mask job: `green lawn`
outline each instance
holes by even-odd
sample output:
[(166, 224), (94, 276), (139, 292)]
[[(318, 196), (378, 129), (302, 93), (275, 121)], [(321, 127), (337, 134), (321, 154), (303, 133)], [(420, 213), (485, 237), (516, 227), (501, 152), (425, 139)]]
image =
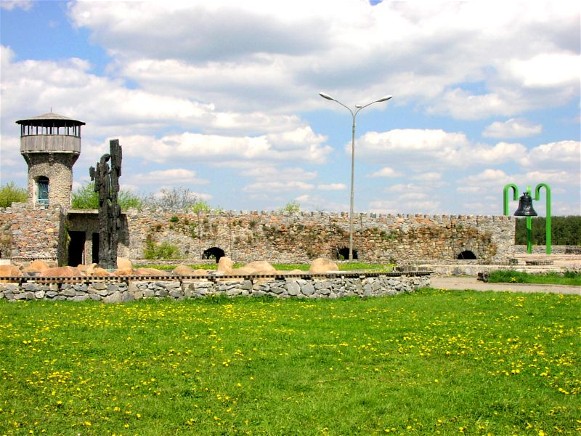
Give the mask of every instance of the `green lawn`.
[(363, 434), (577, 434), (581, 429), (581, 324), (581, 297), (550, 294), (522, 294), (479, 292), (448, 292), (426, 289), (416, 293), (382, 298), (326, 300), (214, 299), (178, 301), (150, 300), (114, 305), (92, 302), (0, 302), (0, 434), (127, 434), (147, 435), (192, 434), (344, 435)]
[[(389, 272), (393, 271), (394, 265), (390, 264), (385, 264), (354, 262), (339, 262), (338, 265), (340, 271), (358, 271)], [(308, 271), (310, 267), (310, 263), (287, 264), (271, 264), (277, 271), (286, 271), (295, 270)], [(177, 261), (173, 264), (140, 264), (135, 267), (146, 267), (159, 269), (167, 271), (171, 271), (175, 268), (179, 261)], [(217, 267), (217, 263), (211, 262), (213, 263), (195, 264), (189, 264), (188, 266), (193, 269), (215, 270)], [(238, 268), (244, 266), (242, 263), (235, 263), (233, 267)]]
[(537, 273), (533, 274), (529, 273), (511, 270), (497, 270), (491, 272), (489, 276), (489, 282), (502, 283), (521, 283), (544, 284), (555, 284), (573, 286), (581, 286), (581, 273), (572, 271), (567, 271), (562, 274), (557, 272)]

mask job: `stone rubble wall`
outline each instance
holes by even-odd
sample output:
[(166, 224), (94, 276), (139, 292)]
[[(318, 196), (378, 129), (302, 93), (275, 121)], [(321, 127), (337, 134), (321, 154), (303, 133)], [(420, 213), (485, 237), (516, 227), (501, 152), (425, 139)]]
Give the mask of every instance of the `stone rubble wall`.
[[(349, 217), (347, 213), (306, 212), (294, 214), (275, 212), (227, 212), (200, 214), (131, 209), (123, 213), (118, 256), (134, 259), (143, 259), (147, 246), (166, 244), (177, 247), (179, 253), (175, 259), (200, 260), (204, 251), (212, 246), (220, 247), (233, 261), (246, 263), (263, 259), (271, 263), (307, 263), (318, 257), (337, 259), (337, 249), (349, 246)], [(368, 213), (356, 215), (354, 221), (354, 247), (360, 261), (372, 263), (395, 263), (400, 265), (455, 260), (461, 252), (471, 251), (480, 262), (495, 263), (508, 261), (514, 253), (515, 218), (502, 216), (428, 215), (388, 215)], [(56, 206), (43, 209), (28, 207), (24, 203), (0, 210), (0, 257), (16, 260), (54, 259), (61, 265), (67, 264), (68, 248), (68, 231), (86, 231), (86, 242), (84, 248), (86, 263), (91, 263), (92, 235), (95, 231), (96, 213), (73, 211), (69, 214)]]
[[(120, 255), (133, 259), (141, 259), (147, 242), (158, 244), (167, 243), (178, 247), (182, 257), (188, 259), (200, 259), (204, 250), (214, 246), (222, 248), (229, 257), (238, 262), (249, 262), (257, 260), (267, 260), (272, 263), (308, 263), (312, 258), (322, 257), (337, 259), (336, 249), (349, 246), (349, 214), (319, 212), (292, 214), (259, 212), (206, 214), (186, 214), (129, 210), (126, 215), (127, 230), (128, 236), (120, 238), (129, 242), (120, 246)], [(515, 229), (515, 218), (502, 216), (426, 215), (385, 215), (368, 213), (356, 215), (354, 230), (354, 245), (360, 261), (406, 264), (421, 261), (454, 260), (464, 251), (472, 251), (479, 260), (489, 262), (507, 261), (514, 251)]]
[(28, 176), (28, 195), (30, 205), (35, 205), (37, 196), (36, 187), (38, 177), (47, 177), (49, 180), (49, 205), (54, 206), (69, 207), (71, 200), (71, 196), (73, 177), (72, 168), (79, 155), (78, 153), (59, 152), (51, 153), (41, 153), (31, 152), (24, 155), (29, 167)]
[(66, 233), (65, 228), (66, 222), (63, 210), (59, 205), (43, 208), (34, 208), (25, 203), (14, 203), (11, 207), (0, 210), (0, 257), (14, 259), (18, 261), (27, 261), (35, 259), (44, 259), (50, 262), (57, 263), (66, 261)]
[(358, 278), (339, 277), (335, 278), (315, 278), (311, 279), (299, 278), (271, 279), (219, 279), (215, 281), (205, 280), (171, 280), (112, 282), (101, 281), (78, 283), (57, 283), (45, 284), (32, 282), (16, 283), (0, 283), (0, 298), (11, 301), (32, 300), (79, 301), (94, 300), (109, 303), (117, 303), (152, 298), (190, 299), (217, 296), (235, 297), (240, 296), (256, 296), (280, 298), (315, 298), (372, 297), (410, 293), (420, 288), (429, 286), (429, 275), (415, 276), (382, 276)]

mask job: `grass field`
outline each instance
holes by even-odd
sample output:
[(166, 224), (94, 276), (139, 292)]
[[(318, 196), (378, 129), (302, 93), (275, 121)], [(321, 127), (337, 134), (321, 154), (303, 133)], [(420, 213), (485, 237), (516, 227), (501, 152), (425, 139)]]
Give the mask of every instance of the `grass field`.
[(150, 300), (114, 305), (91, 302), (0, 302), (0, 434), (124, 434), (151, 435), (190, 434), (348, 435), (359, 434), (458, 434), (529, 435), (578, 434), (581, 428), (580, 296), (475, 292), (447, 292), (427, 289), (411, 294), (383, 298), (326, 300), (213, 299), (180, 301)]
[[(379, 272), (389, 272), (393, 271), (394, 265), (390, 264), (385, 264), (354, 262), (339, 262), (338, 264), (339, 270), (344, 271), (362, 271), (360, 270)], [(284, 264), (276, 264), (271, 264), (276, 270), (281, 271), (297, 270), (308, 271), (310, 267), (310, 263)], [(168, 271), (174, 270), (177, 264), (140, 264), (135, 267), (145, 267), (158, 269)], [(217, 268), (217, 264), (213, 262), (212, 263), (196, 264), (189, 264), (188, 266), (193, 269), (216, 270)], [(242, 263), (235, 263), (233, 267), (238, 268), (244, 266)]]
[(581, 286), (581, 273), (573, 271), (567, 271), (561, 274), (556, 272), (538, 273), (534, 274), (511, 270), (497, 270), (491, 272), (489, 276), (489, 282), (502, 283), (523, 283), (546, 284), (555, 284), (573, 286)]

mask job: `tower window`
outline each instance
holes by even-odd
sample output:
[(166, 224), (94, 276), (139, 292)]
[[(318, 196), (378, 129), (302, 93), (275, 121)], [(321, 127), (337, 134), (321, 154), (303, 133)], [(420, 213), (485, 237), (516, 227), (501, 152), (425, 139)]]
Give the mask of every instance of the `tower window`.
[(37, 201), (39, 205), (43, 205), (48, 206), (49, 202), (49, 178), (42, 176), (37, 179)]

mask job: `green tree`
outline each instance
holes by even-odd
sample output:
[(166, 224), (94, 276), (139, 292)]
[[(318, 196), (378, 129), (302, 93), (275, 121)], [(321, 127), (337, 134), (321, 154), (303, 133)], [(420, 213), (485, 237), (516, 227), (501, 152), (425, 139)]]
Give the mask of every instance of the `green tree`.
[(279, 210), (282, 212), (286, 212), (291, 214), (298, 213), (301, 211), (300, 203), (297, 201), (289, 201), (284, 207)]
[(144, 200), (144, 204), (149, 207), (169, 211), (183, 212), (191, 208), (198, 200), (195, 194), (189, 190), (189, 188), (175, 187), (171, 189), (161, 189), (156, 195), (150, 194)]
[[(552, 245), (581, 245), (581, 216), (556, 216), (551, 218), (551, 223)], [(532, 241), (533, 245), (545, 245), (546, 241), (546, 217), (532, 217)], [(516, 245), (526, 245), (526, 219), (517, 219), (515, 241)]]
[(72, 200), (71, 204), (72, 208), (77, 209), (98, 209), (99, 205), (99, 200), (98, 193), (94, 191), (94, 183), (88, 183), (76, 189), (72, 194)]
[(10, 207), (14, 203), (20, 203), (28, 201), (28, 194), (27, 189), (16, 186), (13, 182), (9, 182), (0, 187), (0, 207), (3, 208)]
[(208, 213), (212, 211), (212, 209), (208, 202), (203, 200), (198, 199), (192, 204), (191, 208), (192, 212), (196, 213), (197, 214), (204, 213)]
[[(94, 183), (90, 182), (76, 189), (72, 194), (72, 207), (76, 209), (98, 209), (99, 205), (99, 197), (98, 193), (94, 191)], [(121, 190), (118, 194), (118, 203), (123, 211), (131, 208), (141, 208), (143, 203), (142, 199), (137, 195), (125, 190)]]

